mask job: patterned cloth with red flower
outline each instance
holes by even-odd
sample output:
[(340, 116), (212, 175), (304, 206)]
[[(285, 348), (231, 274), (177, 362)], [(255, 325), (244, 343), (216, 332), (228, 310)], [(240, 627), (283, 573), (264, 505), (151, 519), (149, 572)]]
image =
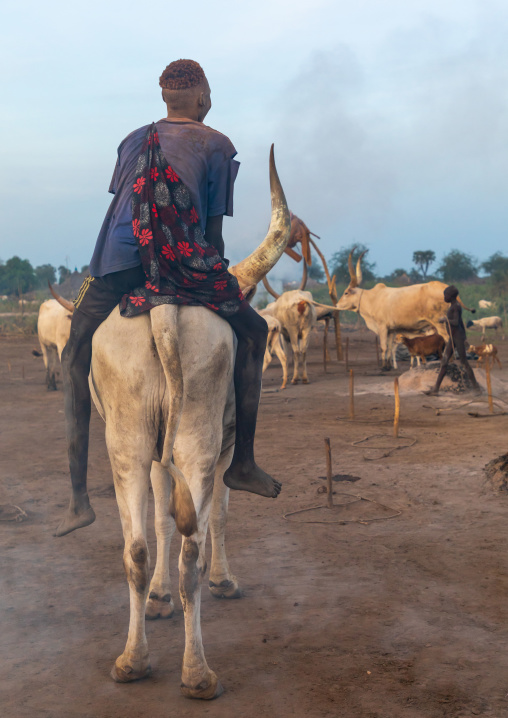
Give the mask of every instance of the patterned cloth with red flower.
[(188, 189), (170, 165), (161, 150), (155, 122), (147, 132), (137, 164), (132, 200), (132, 228), (137, 241), (142, 265), (146, 278), (145, 286), (137, 288), (123, 297), (120, 303), (120, 311), (123, 316), (134, 316), (162, 304), (204, 305), (225, 318), (234, 314), (247, 305), (236, 278), (227, 271), (227, 266), (215, 248), (206, 242)]

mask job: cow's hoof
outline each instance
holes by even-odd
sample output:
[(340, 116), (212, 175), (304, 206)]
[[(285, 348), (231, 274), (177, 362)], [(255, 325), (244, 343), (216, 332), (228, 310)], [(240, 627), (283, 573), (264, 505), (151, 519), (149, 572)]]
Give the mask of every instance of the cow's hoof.
[(308, 384), (310, 383), (308, 379), (309, 378), (304, 378), (303, 380), (302, 378), (302, 383), (304, 384)]
[(223, 692), (223, 688), (215, 673), (210, 670), (208, 677), (200, 682), (196, 686), (188, 685), (182, 681), (181, 686), (181, 691), (184, 697), (205, 700), (212, 700), (220, 696)]
[(236, 577), (232, 576), (230, 580), (226, 579), (217, 584), (210, 580), (209, 583), (209, 589), (212, 595), (217, 598), (233, 599), (242, 598), (243, 593), (238, 584)]
[(163, 619), (171, 618), (174, 612), (174, 604), (170, 594), (165, 594), (160, 598), (155, 592), (151, 592), (146, 602), (145, 611), (145, 616), (148, 620)]
[(125, 683), (143, 679), (147, 677), (151, 674), (151, 668), (149, 656), (144, 657), (142, 660), (134, 662), (126, 660), (122, 654), (116, 661), (111, 671), (111, 676), (114, 681), (118, 683)]
[(299, 379), (292, 379), (291, 382), (291, 384), (297, 384), (299, 383)]

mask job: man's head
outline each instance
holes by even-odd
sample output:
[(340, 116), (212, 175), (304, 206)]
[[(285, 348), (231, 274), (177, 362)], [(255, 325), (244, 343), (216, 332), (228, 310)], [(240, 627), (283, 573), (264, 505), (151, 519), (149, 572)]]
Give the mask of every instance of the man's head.
[(184, 117), (197, 121), (202, 122), (211, 107), (210, 90), (204, 71), (197, 62), (186, 59), (180, 59), (169, 64), (162, 73), (159, 82), (162, 89), (162, 96), (168, 108), (168, 117)]
[(458, 297), (459, 291), (454, 285), (449, 285), (444, 291), (444, 301), (448, 303), (450, 303)]

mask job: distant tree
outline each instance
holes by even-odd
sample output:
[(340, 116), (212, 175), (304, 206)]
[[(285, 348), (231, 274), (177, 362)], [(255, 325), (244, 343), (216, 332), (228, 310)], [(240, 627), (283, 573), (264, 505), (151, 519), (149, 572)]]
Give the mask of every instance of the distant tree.
[(67, 277), (71, 275), (71, 271), (66, 267), (62, 265), (58, 267), (59, 277), (59, 284), (63, 283)]
[[(336, 275), (337, 283), (349, 283), (350, 279), (348, 264), (348, 258), (352, 249), (356, 246), (356, 250), (353, 259), (354, 266), (356, 269), (356, 262), (359, 254), (368, 249), (364, 244), (351, 245), (342, 249), (331, 257), (330, 263), (332, 275)], [(368, 261), (367, 257), (364, 257), (361, 264), (363, 277), (364, 281), (371, 281), (375, 280), (375, 276), (374, 271), (375, 267), (375, 263)]]
[(36, 279), (34, 270), (29, 260), (21, 260), (18, 256), (14, 256), (5, 262), (5, 264), (0, 265), (0, 293), (5, 294), (10, 294), (19, 292), (24, 293), (34, 288), (36, 284)]
[(505, 286), (508, 285), (508, 257), (504, 256), (501, 252), (496, 252), (485, 262), (481, 263), (481, 268), (496, 284)]
[(308, 269), (308, 274), (309, 278), (319, 282), (324, 280), (325, 276), (324, 270), (323, 270), (320, 258), (311, 253), (312, 265)]
[(53, 285), (56, 281), (56, 269), (50, 264), (45, 264), (36, 267), (34, 271), (35, 271), (36, 280), (39, 287), (47, 287), (48, 280)]
[(472, 279), (477, 276), (477, 261), (469, 254), (454, 249), (444, 256), (438, 269), (437, 274), (442, 277), (443, 281), (449, 283), (457, 281), (462, 281)]
[(436, 254), (431, 250), (424, 251), (414, 251), (413, 256), (412, 262), (418, 267), (420, 273), (424, 279), (426, 278), (429, 266), (436, 260)]
[(405, 269), (401, 268), (396, 268), (392, 273), (384, 278), (384, 281), (395, 284), (401, 286), (411, 283), (409, 273)]
[(81, 273), (88, 273), (89, 269), (89, 265), (83, 265), (81, 269)]

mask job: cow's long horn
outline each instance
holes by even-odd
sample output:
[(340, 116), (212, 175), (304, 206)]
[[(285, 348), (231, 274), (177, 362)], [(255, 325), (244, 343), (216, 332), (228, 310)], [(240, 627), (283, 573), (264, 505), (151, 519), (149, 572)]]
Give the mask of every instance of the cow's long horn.
[(268, 293), (272, 295), (275, 299), (279, 299), (280, 295), (276, 293), (270, 285), (266, 277), (266, 276), (262, 279), (264, 286)]
[(303, 291), (305, 289), (307, 282), (308, 276), (308, 272), (307, 263), (304, 258), (303, 263), (303, 271), (301, 284), (299, 289)]
[(364, 256), (367, 252), (369, 250), (364, 250), (366, 251), (362, 252), (358, 259), (356, 269), (356, 275), (357, 285), (360, 286), (362, 282), (363, 278), (363, 276), (361, 268), (361, 261)]
[(48, 286), (51, 293), (54, 298), (66, 309), (71, 313), (73, 313), (75, 308), (73, 303), (65, 299), (58, 294), (53, 288), (51, 284), (48, 279)]
[(356, 250), (356, 246), (354, 246), (350, 252), (349, 254), (348, 261), (348, 265), (350, 276), (351, 282), (355, 282), (356, 284), (357, 277), (353, 267), (353, 259), (352, 259), (354, 251)]
[(276, 170), (273, 145), (270, 150), (269, 168), (270, 172), (271, 210), (271, 220), (267, 235), (261, 244), (244, 260), (228, 270), (236, 276), (241, 288), (250, 284), (256, 284), (263, 279), (276, 263), (286, 248), (290, 233), (290, 217), (284, 193)]

